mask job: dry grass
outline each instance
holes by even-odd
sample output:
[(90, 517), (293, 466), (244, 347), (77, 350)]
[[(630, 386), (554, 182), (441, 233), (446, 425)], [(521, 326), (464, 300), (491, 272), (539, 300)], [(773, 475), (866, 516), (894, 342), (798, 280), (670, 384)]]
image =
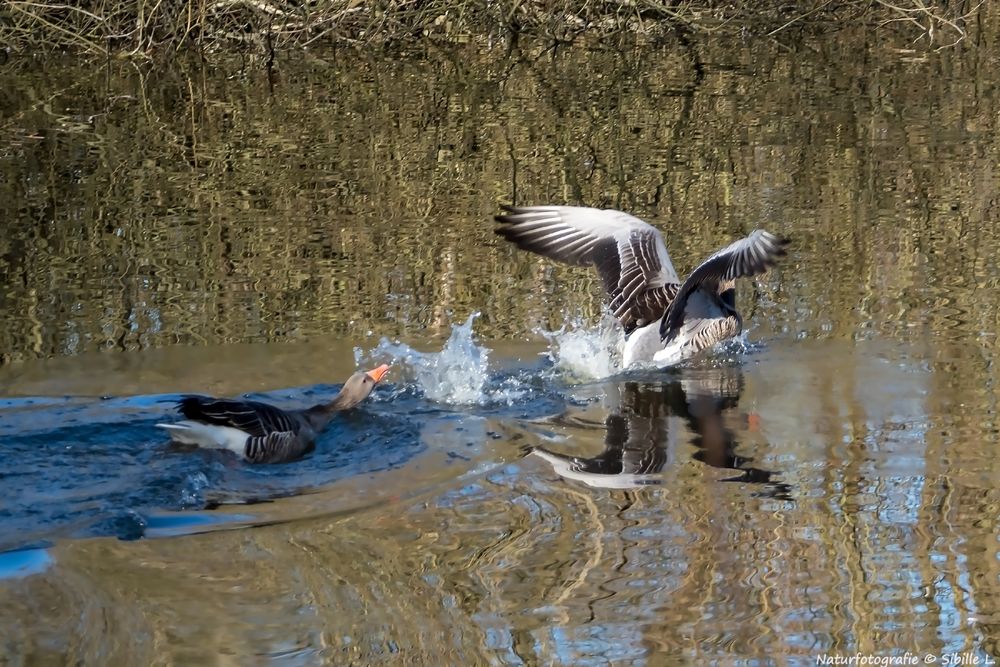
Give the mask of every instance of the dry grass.
[(361, 43), (411, 40), (424, 38), (497, 40), (522, 35), (563, 43), (585, 35), (599, 38), (626, 35), (655, 39), (677, 32), (775, 35), (788, 30), (831, 30), (860, 23), (877, 28), (902, 28), (935, 47), (954, 45), (965, 38), (967, 26), (980, 10), (982, 1), (873, 0), (785, 2), (648, 0), (290, 0), (7, 0), (0, 8), (0, 46), (22, 52), (65, 50), (98, 56), (151, 56), (193, 48), (205, 51), (242, 49), (267, 54), (286, 47), (305, 47), (318, 43)]

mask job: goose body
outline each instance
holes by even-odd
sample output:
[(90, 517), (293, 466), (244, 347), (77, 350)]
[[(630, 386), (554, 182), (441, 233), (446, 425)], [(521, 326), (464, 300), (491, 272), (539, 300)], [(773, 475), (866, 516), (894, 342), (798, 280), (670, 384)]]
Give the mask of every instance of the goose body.
[(250, 463), (280, 463), (292, 461), (302, 457), (312, 449), (316, 438), (339, 412), (355, 407), (367, 397), (389, 369), (387, 364), (373, 370), (352, 375), (332, 401), (303, 410), (284, 410), (258, 401), (221, 399), (201, 396), (186, 396), (178, 402), (178, 411), (187, 419), (174, 423), (156, 424), (167, 431), (175, 442), (208, 448), (230, 450)]
[(621, 357), (624, 367), (652, 364), (661, 367), (673, 365), (717, 343), (740, 334), (743, 320), (735, 307), (735, 282), (738, 278), (755, 276), (767, 270), (784, 254), (787, 242), (763, 230), (756, 230), (713, 254), (692, 271), (682, 283), (674, 268), (659, 230), (639, 218), (617, 210), (564, 206), (504, 207), (506, 213), (495, 217), (501, 225), (494, 232), (521, 248), (569, 264), (595, 267), (603, 282), (611, 311), (623, 327), (626, 337)]

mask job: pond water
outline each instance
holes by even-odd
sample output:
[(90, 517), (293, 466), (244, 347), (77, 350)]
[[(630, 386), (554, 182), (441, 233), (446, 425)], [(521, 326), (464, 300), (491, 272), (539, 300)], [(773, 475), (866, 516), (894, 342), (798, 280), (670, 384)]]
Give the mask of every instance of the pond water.
[[(15, 664), (815, 664), (826, 656), (964, 656), (984, 663), (1000, 653), (998, 350), (1000, 91), (995, 84), (1000, 46), (986, 28), (950, 50), (922, 50), (885, 33), (702, 39), (658, 47), (431, 46), (410, 50), (344, 50), (285, 55), (273, 73), (239, 62), (152, 65), (12, 58), (0, 67), (0, 360), (0, 661)], [(710, 353), (666, 371), (618, 372), (596, 275), (519, 252), (492, 235), (492, 216), (510, 201), (616, 206), (657, 224), (681, 274), (722, 245), (760, 226), (793, 240), (787, 257), (768, 275), (738, 286), (745, 334)], [(153, 424), (173, 417), (172, 401), (185, 392), (254, 396), (290, 407), (320, 401), (357, 367), (392, 362), (392, 375), (361, 408), (336, 423), (304, 461), (252, 467), (224, 454), (170, 446)]]

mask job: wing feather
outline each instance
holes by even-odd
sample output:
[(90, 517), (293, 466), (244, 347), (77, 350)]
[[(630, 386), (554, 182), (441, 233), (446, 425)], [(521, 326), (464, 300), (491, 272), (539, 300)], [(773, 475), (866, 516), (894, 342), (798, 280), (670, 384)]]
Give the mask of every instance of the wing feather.
[(505, 213), (495, 217), (502, 224), (494, 232), (521, 248), (558, 261), (576, 265), (594, 265), (602, 279), (612, 311), (628, 333), (637, 327), (660, 318), (680, 282), (671, 262), (660, 231), (638, 218), (617, 210), (559, 206), (522, 207), (504, 206)]
[(298, 459), (312, 448), (312, 443), (303, 441), (297, 433), (290, 431), (283, 431), (279, 432), (272, 432), (265, 435), (248, 438), (245, 453), (247, 460), (254, 463), (280, 463)]
[(290, 432), (297, 433), (301, 427), (301, 422), (288, 412), (267, 404), (254, 401), (243, 401), (211, 398), (200, 396), (186, 396), (177, 404), (181, 414), (188, 419), (241, 429), (253, 437), (263, 437), (275, 432)]
[(693, 292), (703, 286), (712, 291), (716, 291), (720, 283), (757, 275), (763, 273), (777, 262), (778, 258), (786, 254), (785, 247), (789, 241), (778, 237), (763, 230), (755, 230), (749, 235), (716, 252), (696, 268), (685, 281), (661, 321), (660, 330), (661, 338), (668, 343), (676, 337), (684, 321), (684, 313), (688, 299)]

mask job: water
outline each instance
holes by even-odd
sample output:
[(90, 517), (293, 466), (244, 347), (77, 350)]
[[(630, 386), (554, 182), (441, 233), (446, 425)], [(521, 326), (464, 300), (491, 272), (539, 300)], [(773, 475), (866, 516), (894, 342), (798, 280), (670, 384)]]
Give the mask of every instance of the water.
[[(990, 14), (960, 46), (936, 52), (881, 31), (739, 39), (704, 36), (656, 48), (440, 46), (390, 52), (345, 50), (282, 58), (276, 75), (182, 62), (167, 67), (10, 58), (0, 71), (0, 205), (6, 225), (0, 247), (0, 661), (15, 664), (215, 664), (224, 655), (235, 664), (815, 664), (819, 656), (998, 654), (999, 627), (996, 302), (1000, 257), (995, 18)], [(771, 273), (738, 286), (744, 335), (673, 369), (622, 373), (596, 275), (517, 252), (495, 239), (490, 218), (507, 201), (618, 206), (657, 224), (682, 275), (715, 249), (759, 226), (792, 239), (788, 257)], [(225, 454), (171, 446), (153, 424), (173, 417), (172, 401), (187, 392), (253, 397), (295, 407), (328, 397), (355, 369), (387, 362), (394, 370), (366, 404), (333, 425), (305, 460), (281, 466), (250, 467)]]
[[(224, 506), (257, 505), (285, 497), (306, 495), (348, 477), (362, 477), (402, 466), (429, 447), (450, 458), (469, 462), (481, 458), (482, 431), (489, 418), (540, 416), (558, 408), (559, 384), (534, 382), (538, 366), (508, 373), (490, 373), (489, 350), (474, 341), (472, 314), (464, 324), (456, 325), (441, 351), (421, 353), (404, 344), (383, 340), (367, 354), (355, 350), (361, 368), (389, 361), (398, 383), (383, 382), (361, 407), (338, 418), (319, 438), (305, 465), (250, 466), (240, 463), (228, 452), (187, 447), (173, 443), (153, 425), (179, 419), (176, 409), (179, 394), (113, 398), (11, 398), (3, 402), (4, 420), (0, 428), (9, 455), (0, 470), (9, 494), (0, 516), (4, 528), (0, 549), (21, 549), (64, 537), (111, 536), (126, 539), (215, 528), (230, 521), (243, 524), (274, 520), (267, 508), (242, 510), (227, 517), (204, 513)], [(321, 385), (244, 395), (251, 399), (291, 408), (316, 404), (337, 393), (339, 386)], [(470, 405), (485, 408), (477, 414), (460, 410)]]

